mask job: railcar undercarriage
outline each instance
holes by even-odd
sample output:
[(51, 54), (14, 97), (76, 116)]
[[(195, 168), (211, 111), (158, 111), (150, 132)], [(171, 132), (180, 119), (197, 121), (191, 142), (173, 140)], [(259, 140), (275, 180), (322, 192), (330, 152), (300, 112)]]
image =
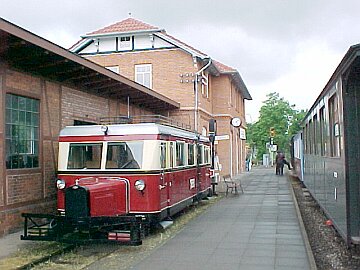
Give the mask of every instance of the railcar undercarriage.
[(130, 216), (102, 217), (95, 217), (69, 218), (65, 216), (46, 214), (23, 213), (22, 215), (25, 219), (24, 228), (24, 233), (21, 237), (22, 240), (49, 241), (55, 241), (67, 243), (79, 244), (91, 242), (112, 242), (123, 245), (142, 245), (142, 217)]

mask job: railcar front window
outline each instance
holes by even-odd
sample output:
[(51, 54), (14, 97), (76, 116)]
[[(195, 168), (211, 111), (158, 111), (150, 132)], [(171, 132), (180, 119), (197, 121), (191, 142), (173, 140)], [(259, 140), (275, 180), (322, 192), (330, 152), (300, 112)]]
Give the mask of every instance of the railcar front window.
[(67, 169), (100, 169), (101, 163), (102, 144), (97, 143), (95, 144), (86, 143), (88, 144), (78, 143), (70, 144), (68, 160), (68, 164)]
[(106, 169), (140, 169), (142, 163), (143, 157), (143, 142), (121, 142), (117, 143), (108, 143), (106, 165)]

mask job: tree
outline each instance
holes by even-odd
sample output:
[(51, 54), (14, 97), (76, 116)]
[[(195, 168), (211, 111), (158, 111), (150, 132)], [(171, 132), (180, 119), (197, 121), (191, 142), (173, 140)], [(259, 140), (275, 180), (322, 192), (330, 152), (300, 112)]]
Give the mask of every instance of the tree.
[(263, 102), (263, 105), (260, 109), (260, 114), (259, 119), (256, 123), (248, 124), (247, 136), (247, 140), (252, 150), (255, 146), (257, 150), (257, 155), (261, 158), (263, 154), (268, 152), (266, 145), (271, 139), (273, 143), (277, 145), (279, 150), (289, 152), (289, 143), (292, 136), (300, 130), (300, 122), (307, 112), (303, 110), (299, 111), (295, 109), (295, 105), (290, 105), (289, 102), (280, 97), (278, 93), (273, 92), (267, 95), (267, 100)]

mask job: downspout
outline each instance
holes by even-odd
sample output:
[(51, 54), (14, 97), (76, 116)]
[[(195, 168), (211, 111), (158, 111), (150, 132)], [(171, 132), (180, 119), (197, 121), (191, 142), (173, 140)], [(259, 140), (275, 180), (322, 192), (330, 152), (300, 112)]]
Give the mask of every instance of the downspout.
[(209, 62), (198, 71), (197, 72), (196, 71), (194, 84), (195, 98), (194, 115), (194, 128), (196, 133), (198, 133), (198, 83), (199, 75), (206, 69), (211, 65), (212, 61), (213, 60), (209, 57), (204, 58), (204, 60), (209, 58)]

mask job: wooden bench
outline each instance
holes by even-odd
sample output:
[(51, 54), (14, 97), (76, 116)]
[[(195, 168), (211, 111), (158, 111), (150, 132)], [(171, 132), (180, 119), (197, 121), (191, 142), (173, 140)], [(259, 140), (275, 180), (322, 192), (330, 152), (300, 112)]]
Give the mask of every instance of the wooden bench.
[(224, 183), (226, 184), (226, 196), (227, 196), (230, 190), (230, 193), (233, 193), (238, 194), (238, 188), (240, 188), (242, 193), (244, 193), (240, 180), (236, 181), (232, 179), (230, 174), (228, 174), (223, 176)]

